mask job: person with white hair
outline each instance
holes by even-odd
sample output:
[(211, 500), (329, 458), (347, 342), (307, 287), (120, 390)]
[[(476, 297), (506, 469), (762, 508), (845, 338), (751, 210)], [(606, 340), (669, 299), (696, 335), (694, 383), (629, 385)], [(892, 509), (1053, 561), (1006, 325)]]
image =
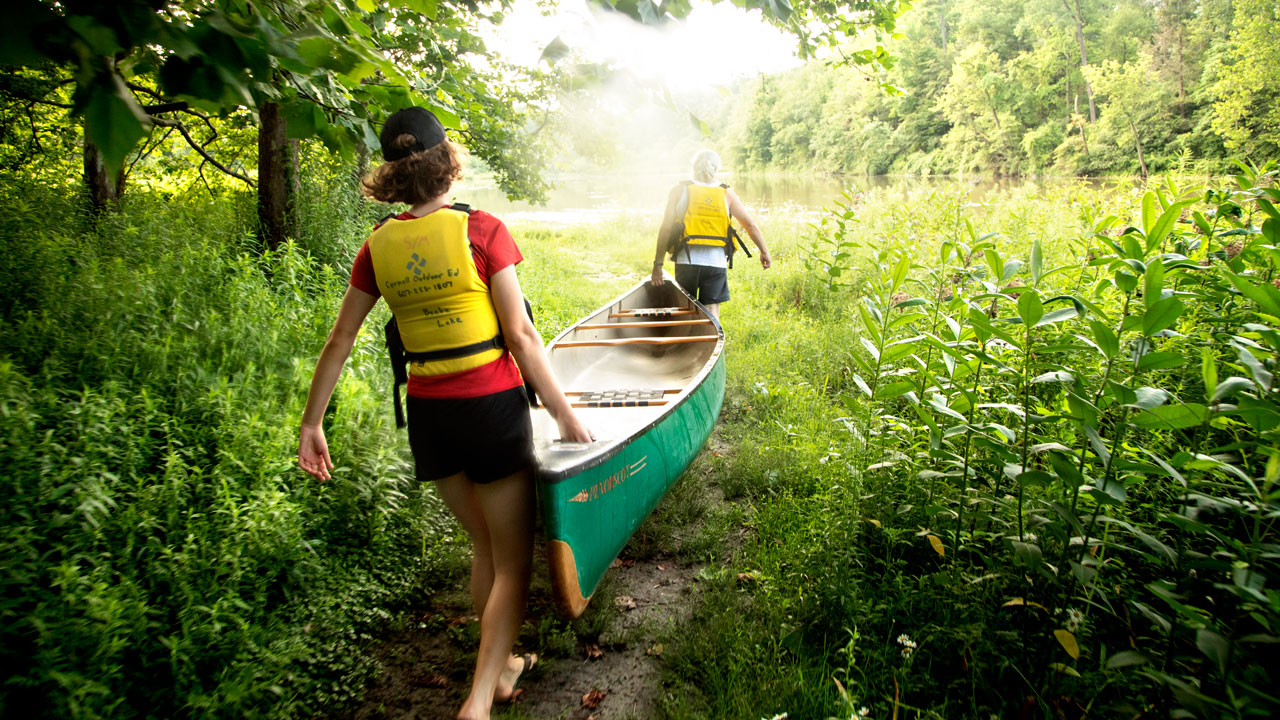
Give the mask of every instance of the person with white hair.
[(658, 236), (651, 281), (657, 287), (664, 283), (663, 268), (667, 254), (675, 261), (675, 281), (706, 307), (712, 315), (718, 317), (720, 304), (729, 300), (727, 269), (731, 267), (737, 235), (731, 224), (731, 218), (739, 221), (758, 249), (761, 266), (767, 270), (771, 265), (771, 258), (760, 229), (738, 197), (728, 185), (716, 183), (716, 176), (721, 166), (720, 157), (712, 150), (701, 150), (692, 157), (692, 180), (681, 182), (670, 191), (663, 221)]

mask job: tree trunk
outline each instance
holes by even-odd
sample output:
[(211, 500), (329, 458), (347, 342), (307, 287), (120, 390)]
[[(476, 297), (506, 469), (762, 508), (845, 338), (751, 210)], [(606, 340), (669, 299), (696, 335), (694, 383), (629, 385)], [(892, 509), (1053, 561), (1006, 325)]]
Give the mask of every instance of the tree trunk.
[(948, 45), (947, 38), (947, 26), (945, 14), (940, 7), (939, 12), (939, 18), (941, 34), (941, 48), (945, 53)]
[(89, 208), (92, 215), (97, 216), (106, 212), (115, 212), (119, 210), (121, 197), (124, 187), (124, 172), (122, 168), (113, 176), (107, 167), (98, 147), (86, 139), (84, 143), (83, 156), (84, 181), (89, 195)]
[(1183, 55), (1184, 35), (1184, 25), (1181, 2), (1179, 1), (1176, 6), (1177, 10), (1178, 34), (1178, 82), (1179, 104), (1179, 116), (1185, 119), (1185, 94), (1184, 71)]
[(259, 109), (258, 178), (258, 211), (260, 227), (260, 236), (272, 251), (284, 243), (293, 232), (291, 212), (296, 181), (296, 145), (286, 139), (286, 122), (277, 103), (264, 103)]
[(1129, 125), (1133, 134), (1138, 157), (1140, 164), (1143, 179), (1148, 178), (1148, 169), (1145, 162), (1142, 146), (1135, 126), (1131, 118), (1127, 117)]
[(1090, 123), (1096, 123), (1097, 117), (1094, 94), (1087, 78), (1084, 74), (1084, 70), (1088, 65), (1085, 41), (1083, 30), (1084, 22), (1079, 6), (1079, 0), (1074, 0), (1074, 10), (1067, 4), (1067, 0), (1062, 0), (1068, 12), (1072, 16), (1076, 37), (1080, 51), (1082, 75), (1089, 103), (1090, 115)]
[[(1080, 134), (1086, 158), (1090, 156), (1084, 125), (1082, 119), (1078, 124)], [(1078, 94), (1075, 97), (1075, 111), (1073, 114), (1073, 119), (1079, 116), (1078, 109)]]

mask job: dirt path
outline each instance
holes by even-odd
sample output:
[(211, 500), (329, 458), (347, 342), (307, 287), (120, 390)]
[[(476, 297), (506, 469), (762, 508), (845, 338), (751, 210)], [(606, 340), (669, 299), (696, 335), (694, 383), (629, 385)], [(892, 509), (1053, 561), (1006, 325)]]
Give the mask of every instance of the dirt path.
[[(689, 558), (705, 558), (708, 546), (724, 560), (736, 552), (743, 538), (742, 517), (713, 480), (712, 462), (728, 451), (716, 431), (704, 451), (637, 532), (610, 569), (582, 617), (569, 624), (555, 613), (540, 534), (538, 540), (528, 613), (515, 651), (539, 653), (540, 661), (518, 682), (523, 694), (513, 707), (496, 707), (496, 716), (522, 720), (643, 720), (650, 718), (662, 690), (661, 663), (663, 637), (670, 637), (690, 616), (697, 600), (699, 574), (706, 562), (689, 562)], [(367, 691), (360, 707), (331, 716), (331, 720), (453, 720), (469, 688), (478, 642), (478, 625), (471, 613), (466, 567), (460, 565), (449, 586), (440, 589), (409, 615), (404, 628), (386, 637), (373, 652), (384, 669)]]
[[(682, 565), (666, 554), (644, 559), (628, 558), (624, 552), (602, 584), (584, 617), (572, 629), (555, 615), (543, 562), (537, 564), (528, 617), (517, 650), (539, 652), (541, 661), (518, 682), (524, 693), (512, 708), (499, 710), (499, 716), (556, 720), (613, 720), (649, 717), (661, 685), (658, 658), (664, 650), (657, 638), (673, 624), (689, 617), (698, 566)], [(477, 645), (477, 625), (470, 611), (464, 576), (457, 578), (457, 585), (435, 594), (421, 609), (411, 612), (408, 627), (387, 638), (375, 654), (385, 670), (369, 689), (360, 708), (333, 717), (345, 720), (452, 720), (468, 689)]]

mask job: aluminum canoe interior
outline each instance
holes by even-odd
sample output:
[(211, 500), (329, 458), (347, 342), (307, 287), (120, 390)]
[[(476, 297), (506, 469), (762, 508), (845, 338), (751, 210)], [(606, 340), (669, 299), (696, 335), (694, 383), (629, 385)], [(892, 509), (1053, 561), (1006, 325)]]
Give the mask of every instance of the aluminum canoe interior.
[(540, 463), (540, 479), (552, 482), (604, 461), (634, 437), (642, 433), (678, 405), (708, 373), (723, 350), (724, 335), (720, 324), (668, 276), (668, 281), (656, 288), (647, 279), (566, 330), (548, 344), (547, 355), (552, 371), (581, 418), (593, 432), (598, 440), (585, 446), (560, 442), (557, 425), (543, 407), (532, 410), (535, 447)]

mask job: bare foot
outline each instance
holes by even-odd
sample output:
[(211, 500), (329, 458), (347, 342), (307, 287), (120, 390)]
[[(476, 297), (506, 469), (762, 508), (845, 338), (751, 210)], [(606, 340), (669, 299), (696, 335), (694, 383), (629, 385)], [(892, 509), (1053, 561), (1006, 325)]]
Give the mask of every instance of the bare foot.
[(511, 703), (524, 691), (514, 687), (522, 674), (537, 664), (538, 658), (536, 654), (529, 653), (522, 656), (511, 656), (508, 660), (506, 668), (500, 676), (494, 695), (494, 703)]

